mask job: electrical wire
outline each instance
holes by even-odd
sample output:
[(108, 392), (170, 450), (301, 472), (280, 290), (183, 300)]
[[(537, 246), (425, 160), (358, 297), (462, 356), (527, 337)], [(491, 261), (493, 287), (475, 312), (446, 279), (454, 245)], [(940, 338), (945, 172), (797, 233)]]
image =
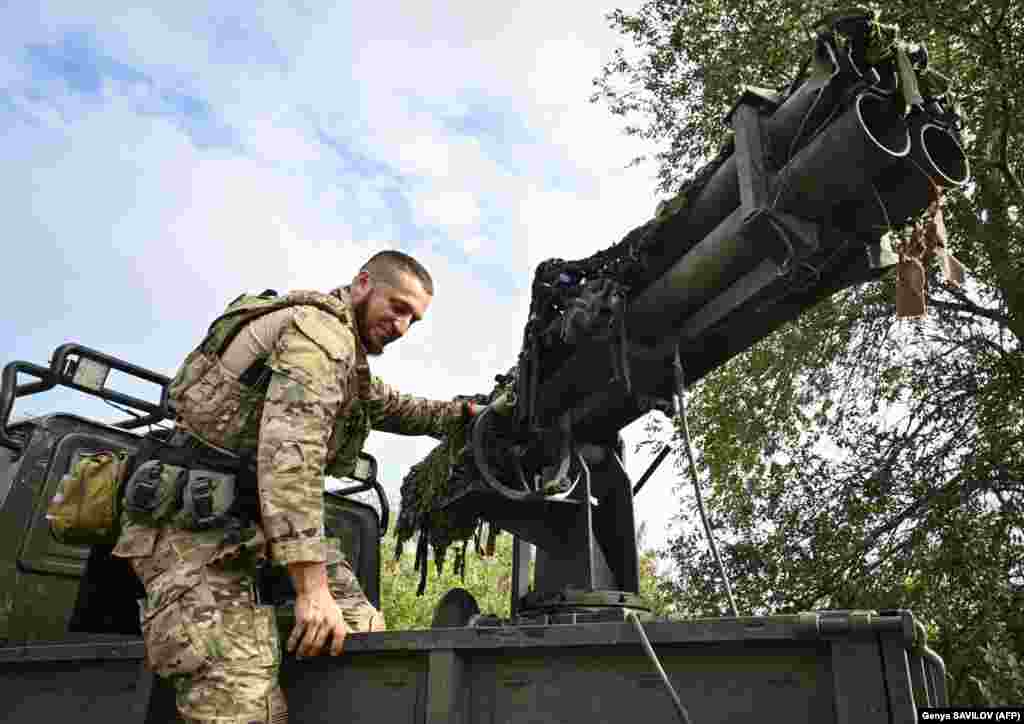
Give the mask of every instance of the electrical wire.
[(683, 372), (678, 343), (675, 349), (674, 368), (676, 377), (677, 391), (675, 397), (677, 409), (677, 414), (681, 421), (684, 441), (699, 512), (710, 548), (722, 578), (729, 603), (731, 614), (734, 618), (739, 616), (729, 579), (715, 543), (706, 513), (697, 470), (695, 463), (691, 438), (688, 426), (685, 402), (685, 389)]
[(805, 129), (806, 124), (816, 109), (828, 85), (827, 84), (819, 88), (814, 100), (809, 108), (804, 114), (798, 129), (791, 142), (783, 165), (791, 160), (794, 154), (797, 144), (798, 144)]
[[(823, 85), (819, 89), (817, 94), (809, 109), (804, 114), (796, 134), (792, 140), (784, 163), (788, 163), (792, 158), (795, 152), (796, 147), (804, 132), (807, 123), (813, 114), (825, 93), (838, 73), (839, 63), (831, 46), (828, 42), (824, 42), (824, 46), (828, 51), (835, 70), (829, 80)], [(831, 113), (824, 123), (820, 124), (811, 135), (812, 137), (831, 119), (832, 115)]]
[(886, 226), (889, 232), (893, 232), (893, 227), (891, 221), (886, 205), (879, 192), (874, 182), (873, 181), (870, 185), (876, 200), (882, 213)]
[(642, 647), (654, 666), (672, 700), (680, 721), (684, 724), (692, 724), (688, 714), (659, 660), (656, 653), (650, 643), (641, 623), (635, 612), (630, 611), (625, 615), (633, 624), (639, 635)]

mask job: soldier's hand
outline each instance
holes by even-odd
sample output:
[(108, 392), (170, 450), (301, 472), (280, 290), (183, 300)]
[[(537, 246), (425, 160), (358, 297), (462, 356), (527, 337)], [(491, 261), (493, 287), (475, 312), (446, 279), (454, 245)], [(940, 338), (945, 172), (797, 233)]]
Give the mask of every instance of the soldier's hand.
[(326, 588), (322, 594), (318, 593), (297, 597), (295, 607), (295, 623), (288, 642), (288, 652), (295, 652), (299, 658), (319, 655), (330, 638), (330, 655), (336, 656), (342, 653), (344, 641), (348, 631), (341, 609)]
[(329, 638), (331, 655), (336, 656), (342, 653), (344, 641), (348, 631), (341, 609), (331, 594), (327, 584), (326, 569), (324, 563), (301, 563), (288, 565), (297, 593), (295, 608), (295, 623), (287, 644), (287, 651), (296, 653), (299, 658), (319, 655)]

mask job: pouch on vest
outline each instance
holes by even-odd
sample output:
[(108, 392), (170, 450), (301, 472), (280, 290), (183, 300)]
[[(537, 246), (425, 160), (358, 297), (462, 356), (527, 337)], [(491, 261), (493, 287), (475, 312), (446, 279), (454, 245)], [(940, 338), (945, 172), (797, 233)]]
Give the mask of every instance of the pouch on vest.
[(234, 474), (201, 469), (191, 469), (154, 460), (140, 464), (125, 486), (124, 505), (126, 516), (133, 522), (154, 527), (168, 525), (193, 530), (213, 528), (224, 524), (228, 514), (232, 512), (237, 495)]
[(53, 498), (49, 504), (46, 517), (50, 524), (51, 532), (59, 542), (67, 544), (111, 544), (117, 541), (120, 530), (120, 491), (128, 469), (129, 455), (123, 452), (97, 451), (82, 454), (72, 466), (70, 471), (63, 477)]
[(125, 485), (123, 504), (126, 517), (134, 523), (155, 527), (170, 522), (180, 510), (183, 490), (188, 478), (188, 468), (164, 463), (159, 460), (149, 460), (139, 464)]
[(234, 474), (199, 469), (188, 471), (188, 479), (183, 490), (181, 512), (178, 522), (181, 528), (201, 530), (223, 525), (228, 514), (232, 512), (236, 497), (236, 478)]

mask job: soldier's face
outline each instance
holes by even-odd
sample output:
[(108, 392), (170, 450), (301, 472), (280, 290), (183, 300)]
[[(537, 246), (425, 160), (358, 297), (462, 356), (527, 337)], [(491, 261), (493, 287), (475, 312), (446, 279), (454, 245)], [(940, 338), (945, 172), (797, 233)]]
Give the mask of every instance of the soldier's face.
[(388, 344), (402, 337), (414, 323), (422, 319), (432, 299), (415, 276), (403, 273), (399, 275), (400, 284), (393, 285), (368, 278), (364, 281), (358, 278), (354, 290), (355, 294), (354, 307), (361, 338), (369, 355), (380, 355)]

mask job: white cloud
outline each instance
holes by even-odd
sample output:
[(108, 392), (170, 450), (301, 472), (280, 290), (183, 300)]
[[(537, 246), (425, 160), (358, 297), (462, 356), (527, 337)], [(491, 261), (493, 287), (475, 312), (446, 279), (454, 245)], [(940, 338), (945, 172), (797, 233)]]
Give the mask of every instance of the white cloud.
[[(641, 150), (619, 132), (620, 120), (584, 100), (616, 40), (594, 3), (522, 3), (497, 7), (476, 2), (430, 3), (380, 2), (298, 9), (293, 4), (244, 10), (240, 23), (257, 50), (249, 61), (217, 40), (219, 19), (205, 2), (160, 3), (151, 9), (55, 0), (25, 14), (0, 10), (0, 32), (12, 54), (0, 56), (0, 86), (24, 86), (29, 80), (17, 53), (28, 43), (59, 43), (69, 29), (93, 32), (99, 52), (152, 76), (153, 82), (105, 80), (100, 103), (71, 96), (62, 82), (46, 86), (44, 98), (27, 106), (45, 130), (23, 126), (0, 141), (7, 162), (11, 225), (33, 250), (35, 264), (62, 281), (67, 300), (18, 319), (8, 338), (22, 341), (45, 332), (47, 353), (68, 328), (90, 339), (134, 338), (122, 348), (141, 362), (172, 368), (223, 304), (243, 289), (331, 288), (345, 281), (374, 251), (398, 245), (424, 259), (439, 290), (425, 322), (375, 363), (378, 372), (405, 391), (439, 397), (486, 390), (516, 359), (529, 304), (529, 285), (535, 264), (548, 257), (580, 258), (606, 247), (646, 220), (654, 206), (651, 169), (622, 169)], [(236, 131), (243, 149), (198, 149), (172, 119), (138, 113), (158, 110), (168, 89), (206, 100), (219, 120)], [(370, 444), (397, 478), (434, 443), (375, 435)], [(90, 297), (90, 272), (116, 270), (119, 329), (103, 329), (109, 305)], [(659, 500), (646, 518), (679, 507), (657, 497), (653, 480), (642, 501)], [(319, 130), (338, 141), (340, 152), (320, 141)], [(20, 354), (20, 341), (11, 343), (12, 356), (38, 358), (35, 352)], [(71, 239), (82, 239), (87, 246), (62, 251)], [(418, 228), (407, 228), (403, 198)]]
[(426, 223), (435, 224), (448, 227), (454, 230), (461, 230), (473, 226), (478, 220), (480, 216), (480, 210), (475, 195), (465, 190), (442, 190), (420, 195), (415, 200), (417, 212)]
[(402, 143), (398, 145), (396, 153), (401, 169), (410, 173), (440, 178), (448, 178), (450, 171), (450, 160), (449, 145), (428, 134), (424, 133), (417, 136), (409, 143)]
[(254, 152), (257, 157), (270, 162), (278, 162), (291, 166), (318, 161), (330, 152), (319, 143), (314, 141), (312, 135), (303, 119), (298, 117), (291, 109), (283, 108), (274, 114), (245, 120), (240, 123), (243, 144)]
[[(534, 185), (529, 186), (519, 202), (517, 217), (521, 225), (527, 264), (532, 270), (537, 263), (554, 256), (571, 259), (587, 257), (597, 251), (619, 241), (628, 231), (648, 220), (644, 213), (650, 206), (648, 193), (640, 190), (633, 179), (631, 183), (612, 180), (602, 185), (600, 197), (559, 190), (547, 190)], [(615, 199), (615, 203), (608, 203), (603, 194)], [(622, 208), (633, 210), (633, 214), (625, 215)]]
[(487, 240), (480, 236), (469, 236), (461, 239), (461, 246), (464, 252), (468, 254), (473, 254), (490, 245)]

